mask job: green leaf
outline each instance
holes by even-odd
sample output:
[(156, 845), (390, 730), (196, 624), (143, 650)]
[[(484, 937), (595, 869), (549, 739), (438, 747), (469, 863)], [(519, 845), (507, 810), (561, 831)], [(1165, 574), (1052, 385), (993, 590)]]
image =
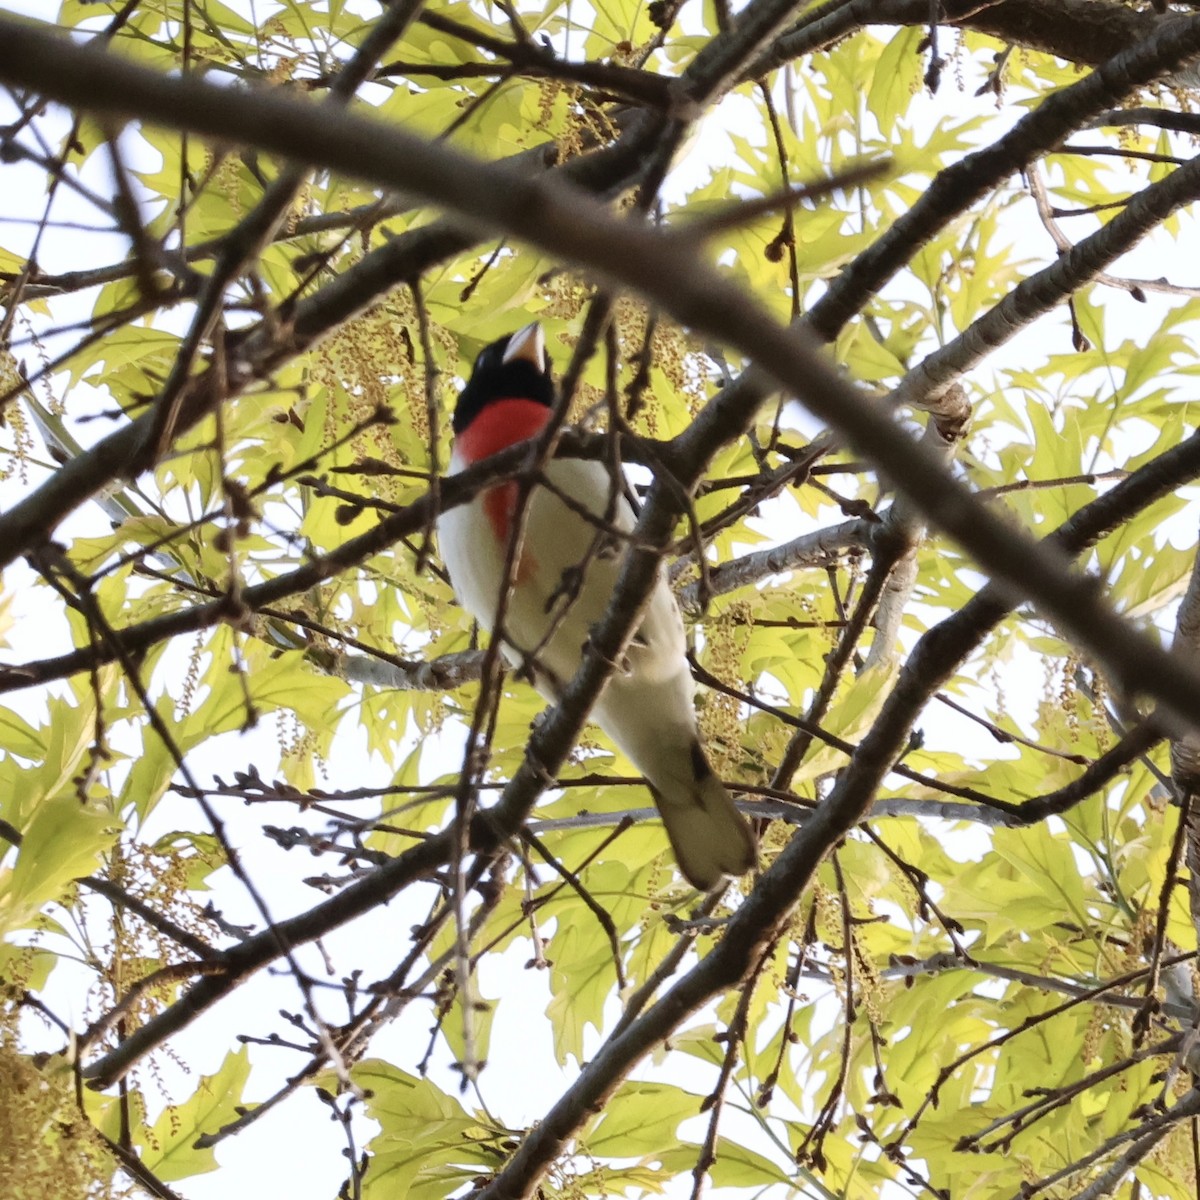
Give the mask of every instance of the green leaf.
[(434, 1200), (433, 1188), (451, 1185), (491, 1168), (499, 1161), (498, 1145), (508, 1132), (468, 1113), (458, 1102), (431, 1083), (378, 1060), (367, 1060), (351, 1070), (354, 1080), (366, 1093), (366, 1111), (379, 1124), (381, 1132), (368, 1144), (371, 1155), (365, 1195), (370, 1198), (401, 1195), (418, 1195)]
[(63, 792), (40, 803), (30, 823), (23, 831), (23, 838), (5, 897), (0, 898), (0, 906), (6, 900), (18, 912), (29, 913), (49, 900), (60, 897), (71, 881), (92, 871), (104, 850), (115, 840), (118, 827), (110, 813), (82, 805), (74, 793)]
[(597, 1123), (584, 1137), (590, 1152), (618, 1158), (638, 1157), (657, 1153), (675, 1143), (677, 1128), (683, 1120), (700, 1112), (702, 1098), (672, 1085), (651, 1083), (629, 1082), (620, 1088)]
[(926, 33), (919, 25), (901, 29), (891, 37), (880, 54), (867, 95), (867, 106), (876, 118), (881, 128), (890, 128), (902, 114), (921, 85), (922, 62), (918, 49)]
[(214, 1134), (239, 1115), (250, 1068), (249, 1052), (243, 1047), (228, 1054), (217, 1074), (202, 1077), (193, 1095), (183, 1104), (168, 1106), (142, 1142), (141, 1160), (161, 1181), (172, 1182), (215, 1170), (218, 1164), (213, 1148), (197, 1148), (195, 1142), (202, 1134)]

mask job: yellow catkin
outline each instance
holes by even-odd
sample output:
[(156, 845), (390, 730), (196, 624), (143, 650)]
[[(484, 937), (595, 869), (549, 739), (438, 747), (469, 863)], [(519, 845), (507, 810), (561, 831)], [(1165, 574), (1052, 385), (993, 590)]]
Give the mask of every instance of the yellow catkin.
[(648, 316), (646, 306), (629, 295), (621, 295), (613, 306), (612, 319), (618, 335), (618, 341), (625, 359), (629, 358), (639, 351), (644, 340)]
[[(719, 775), (728, 776), (736, 774), (742, 758), (741, 736), (742, 730), (741, 701), (711, 688), (704, 693), (704, 702), (699, 712), (701, 730), (715, 769)], [(741, 683), (741, 664), (749, 642), (752, 627), (748, 619), (750, 606), (740, 602), (731, 604), (705, 626), (705, 658), (707, 667), (716, 677), (736, 686)]]
[[(8, 404), (3, 416), (3, 423), (10, 430), (12, 439), (12, 461), (0, 470), (0, 479), (10, 478), (15, 471), (22, 483), (26, 483), (29, 456), (34, 446), (34, 440), (21, 404)], [(0, 350), (0, 388), (7, 392), (20, 382), (15, 358), (6, 350)]]
[(200, 669), (205, 646), (205, 634), (198, 634), (194, 640), (176, 704), (176, 719), (181, 720), (190, 713), (200, 675)]
[[(858, 986), (857, 1002), (865, 1009), (872, 1023), (879, 1026), (884, 1018), (884, 1010), (881, 1001), (884, 989), (872, 959), (862, 948), (856, 931), (851, 927), (851, 946), (847, 952), (854, 954), (854, 963), (855, 975)], [(870, 905), (867, 910), (873, 915)]]
[(1008, 715), (1006, 694), (1001, 674), (994, 662), (987, 675), (988, 686), (994, 699), (995, 709), (995, 716), (998, 723), (1003, 724)]
[(840, 906), (837, 896), (815, 881), (812, 887), (814, 906), (814, 926), (819, 939), (834, 944), (840, 944), (843, 938), (843, 930)]
[(244, 166), (237, 156), (225, 154), (213, 171), (211, 186), (221, 193), (229, 207), (229, 214), (236, 219), (240, 219), (244, 214), (244, 207), (241, 201), (241, 176)]
[(292, 201), (289, 206), (285, 221), (287, 231), (291, 233), (295, 231), (297, 223), (309, 210), (311, 197), (313, 193), (312, 182), (306, 178), (297, 189)]
[(593, 289), (574, 277), (564, 273), (558, 273), (548, 283), (543, 294), (547, 303), (541, 312), (545, 317), (566, 322), (572, 322), (582, 313), (584, 306), (593, 294)]
[[(118, 843), (106, 861), (104, 876), (177, 925), (202, 938), (212, 936), (213, 926), (189, 892), (189, 878), (198, 861), (190, 843), (182, 840), (175, 843), (163, 842), (154, 847)], [(109, 945), (101, 960), (104, 964), (90, 999), (100, 1012), (108, 1009), (147, 973), (147, 964), (154, 964), (154, 969), (182, 960), (178, 945), (155, 927), (144, 922), (132, 912), (124, 911), (113, 917), (109, 927)], [(166, 980), (158, 986), (142, 989), (127, 1009), (123, 1022), (126, 1033), (140, 1026), (163, 1009), (173, 998), (175, 984)]]
[(1091, 727), (1096, 739), (1098, 751), (1102, 754), (1108, 750), (1112, 741), (1112, 728), (1108, 718), (1109, 707), (1107, 703), (1108, 691), (1106, 682), (1100, 673), (1094, 671), (1092, 675), (1093, 690)]
[(76, 1106), (74, 1076), (57, 1058), (40, 1071), (17, 1047), (15, 1019), (0, 1018), (0, 1094), (5, 1098), (0, 1107), (0, 1175), (7, 1200), (77, 1200), (81, 1197), (106, 1198), (123, 1194), (110, 1182), (116, 1166), (100, 1138)]
[(556, 101), (565, 90), (561, 83), (553, 79), (541, 80), (537, 90), (538, 112), (534, 119), (536, 128), (545, 132), (551, 132), (554, 124), (554, 113)]
[(303, 55), (280, 55), (267, 71), (267, 81), (272, 84), (280, 84), (290, 81), (303, 61)]
[(277, 717), (277, 736), (280, 746), (281, 759), (285, 772), (289, 764), (300, 764), (314, 752), (316, 745), (316, 734), (301, 722), (293, 710), (280, 708)]
[(561, 162), (584, 153), (593, 145), (610, 143), (618, 132), (614, 124), (606, 114), (589, 103), (578, 88), (567, 85), (560, 85), (566, 100), (561, 129), (556, 138), (556, 144)]
[[(74, 1075), (61, 1058), (52, 1058), (40, 1068), (18, 1050), (16, 998), (23, 992), (33, 966), (33, 946), (6, 963), (7, 984), (0, 984), (0, 1110), (0, 1172), (5, 1200), (76, 1200), (80, 1197), (113, 1200), (131, 1193), (126, 1185), (113, 1185), (114, 1164), (101, 1140), (77, 1107)], [(215, 929), (187, 888), (198, 859), (192, 843), (181, 838), (176, 842), (162, 841), (154, 847), (120, 844), (109, 854), (102, 870), (103, 876), (196, 937), (211, 938)], [(182, 960), (178, 944), (124, 907), (111, 915), (105, 937), (96, 936), (94, 962), (100, 973), (89, 993), (84, 1016), (93, 1017), (108, 1010), (150, 971)], [(166, 982), (138, 993), (123, 1014), (122, 1033), (132, 1032), (173, 1000), (175, 984)], [(165, 1096), (152, 1055), (143, 1065)], [(137, 1133), (146, 1141), (153, 1136), (144, 1126)], [(110, 1046), (116, 1035), (112, 1030), (103, 1040)], [(65, 896), (68, 908), (76, 902)], [(160, 1051), (175, 1059), (168, 1049)]]
[[(362, 433), (353, 448), (357, 454), (376, 457), (395, 466), (427, 466), (431, 431), (426, 396), (425, 366), (420, 359), (417, 319), (411, 293), (402, 289), (390, 294), (386, 301), (326, 339), (312, 356), (312, 377), (342, 403), (328, 405), (326, 434), (332, 439), (348, 424), (366, 420), (381, 407), (390, 406), (406, 418), (411, 431), (398, 438), (394, 430), (376, 425)], [(448, 362), (457, 359), (457, 348), (447, 332), (431, 324), (430, 337)], [(381, 498), (394, 501), (399, 498), (397, 481), (381, 475), (372, 483)], [(412, 460), (402, 451), (415, 450)], [(441, 395), (435, 397), (441, 412)]]
[(1066, 718), (1071, 742), (1079, 742), (1079, 698), (1076, 681), (1076, 676), (1079, 665), (1079, 659), (1071, 653), (1062, 664), (1062, 680), (1058, 698), (1059, 706)]
[(1080, 1060), (1085, 1066), (1096, 1061), (1101, 1047), (1101, 1042), (1108, 1026), (1112, 1010), (1098, 1005), (1093, 1008), (1083, 1034), (1080, 1052)]
[(760, 850), (770, 859), (783, 850), (791, 838), (793, 828), (787, 822), (773, 820), (767, 826), (760, 839)]

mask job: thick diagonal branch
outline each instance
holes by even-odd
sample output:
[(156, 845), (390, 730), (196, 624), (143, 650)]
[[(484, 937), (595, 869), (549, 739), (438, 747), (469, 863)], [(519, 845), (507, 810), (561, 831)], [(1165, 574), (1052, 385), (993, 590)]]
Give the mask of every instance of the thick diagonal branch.
[[(804, 334), (781, 326), (765, 308), (667, 234), (613, 216), (607, 208), (557, 180), (533, 180), (357, 115), (314, 108), (271, 93), (246, 95), (187, 78), (166, 77), (114, 57), (77, 48), (47, 33), (0, 17), (0, 76), (113, 118), (132, 113), (206, 136), (244, 143), (421, 195), (454, 210), (470, 228), (512, 234), (588, 271), (608, 287), (636, 291), (688, 326), (739, 349), (772, 381), (790, 391), (882, 470), (932, 522), (960, 542), (1009, 594), (1027, 597), (1095, 658), (1123, 690), (1155, 696), (1177, 732), (1191, 728), (1200, 714), (1200, 675), (1116, 616), (1090, 581), (1072, 572), (1059, 552), (1016, 531), (943, 470), (929, 451), (907, 439), (887, 411), (839, 377)], [(1199, 18), (1175, 26), (1177, 47), (1189, 34), (1200, 44)], [(1183, 190), (1184, 167), (1159, 186)], [(755, 404), (736, 404), (743, 413), (754, 412)], [(1187, 182), (1200, 182), (1199, 166)]]
[(833, 340), (846, 322), (906, 263), (955, 216), (977, 202), (1008, 178), (1055, 147), (1070, 133), (1102, 111), (1115, 106), (1137, 90), (1174, 71), (1200, 53), (1200, 15), (1162, 25), (1142, 42), (1121, 41), (1122, 50), (1077, 83), (1051, 94), (995, 142), (942, 170), (907, 212), (898, 217), (878, 239), (846, 267), (807, 315), (809, 326), (822, 340)]
[[(470, 829), (470, 844), (474, 850), (490, 851), (514, 835), (575, 744), (593, 702), (622, 655), (656, 579), (663, 547), (668, 544), (683, 510), (683, 499), (693, 490), (717, 450), (743, 433), (755, 414), (713, 400), (676, 442), (674, 486), (655, 483), (640, 519), (610, 603), (587, 645), (581, 666), (559, 703), (531, 736), (524, 761), (493, 809), (477, 814)], [(450, 860), (453, 829), (436, 834), (305, 914), (243, 941), (222, 957), (223, 973), (199, 981), (163, 1012), (133, 1033), (127, 1040), (83, 1072), (100, 1087), (118, 1080), (133, 1064), (227, 994), (236, 984), (274, 959), (280, 942), (293, 946), (310, 941), (368, 911)], [(445, 482), (448, 493), (463, 477), (457, 476)]]
[[(688, 1016), (743, 979), (758, 955), (788, 918), (824, 855), (864, 816), (878, 787), (905, 747), (909, 733), (923, 707), (1010, 608), (997, 589), (991, 585), (968, 604), (922, 636), (880, 714), (829, 797), (816, 808), (730, 920), (719, 943), (647, 1011), (607, 1041), (589, 1061), (577, 1079), (526, 1138), (500, 1174), (479, 1195), (479, 1200), (511, 1200), (528, 1196), (540, 1175), (560, 1154), (591, 1113), (599, 1110), (637, 1062), (668, 1038)], [(1159, 460), (1160, 471), (1127, 479), (1081, 510), (1050, 537), (1065, 551), (1077, 555), (1097, 541), (1130, 505), (1142, 507), (1200, 472), (1200, 434), (1196, 434)]]

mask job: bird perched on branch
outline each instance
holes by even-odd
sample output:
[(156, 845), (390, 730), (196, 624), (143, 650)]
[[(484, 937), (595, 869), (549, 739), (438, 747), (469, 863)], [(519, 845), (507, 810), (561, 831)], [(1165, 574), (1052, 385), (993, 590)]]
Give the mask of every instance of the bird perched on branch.
[[(744, 874), (754, 864), (756, 849), (751, 829), (710, 767), (698, 735), (682, 619), (662, 569), (626, 656), (593, 706), (592, 717), (646, 778), (682, 872), (695, 887), (709, 891), (725, 877)], [(578, 668), (591, 629), (602, 617), (618, 579), (625, 539), (636, 523), (619, 478), (602, 462), (556, 458), (545, 465), (544, 480), (529, 493), (522, 546), (512, 569), (512, 587), (501, 621), (502, 651), (511, 664), (526, 674), (546, 700), (556, 703)], [(484, 348), (454, 411), (452, 470), (459, 471), (515, 443), (537, 436), (549, 422), (556, 395), (540, 326), (536, 322)], [(510, 480), (482, 492), (471, 502), (443, 513), (438, 522), (441, 550), (459, 601), (490, 632), (495, 632), (510, 540), (516, 528), (520, 485)]]

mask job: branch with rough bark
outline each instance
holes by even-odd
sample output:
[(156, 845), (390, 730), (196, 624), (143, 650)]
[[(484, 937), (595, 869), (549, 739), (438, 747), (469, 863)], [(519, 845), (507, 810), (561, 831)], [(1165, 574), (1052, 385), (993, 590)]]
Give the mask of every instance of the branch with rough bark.
[[(241, 96), (188, 77), (169, 78), (105, 54), (67, 47), (59, 37), (0, 19), (0, 76), (114, 119), (134, 113), (206, 136), (242, 142), (420, 195), (452, 209), (471, 227), (514, 235), (590, 272), (608, 287), (627, 288), (658, 304), (682, 323), (737, 348), (773, 383), (793, 393), (887, 475), (932, 522), (962, 544), (984, 569), (1033, 603), (1092, 654), (1123, 691), (1153, 695), (1180, 730), (1190, 726), (1200, 708), (1200, 676), (1114, 615), (1089, 581), (1072, 573), (1055, 549), (1034, 542), (989, 511), (960, 483), (940, 470), (934, 456), (901, 435), (891, 416), (841, 378), (800, 333), (783, 328), (752, 298), (698, 260), (672, 236), (613, 217), (603, 205), (557, 181), (530, 179), (348, 113), (315, 109), (272, 94)], [(37, 493), (7, 514), (17, 531), (10, 555), (62, 518), (63, 511), (38, 512)], [(1176, 30), (1175, 47), (1181, 58), (1200, 43), (1200, 17)], [(734, 408), (746, 414), (756, 409), (734, 390), (723, 404), (706, 408), (694, 428), (704, 437), (705, 414)], [(1182, 169), (1159, 186), (1175, 198), (1197, 182)], [(210, 392), (201, 392), (201, 412), (215, 401)], [(108, 462), (105, 478), (129, 465)], [(122, 449), (136, 452), (137, 436)]]
[[(691, 1015), (717, 995), (736, 985), (788, 918), (824, 855), (864, 816), (879, 785), (900, 755), (919, 713), (954, 670), (1009, 609), (994, 586), (990, 586), (971, 603), (927, 632), (913, 649), (880, 714), (830, 794), (809, 817), (730, 920), (719, 943), (648, 1010), (607, 1041), (585, 1067), (580, 1076), (525, 1140), (499, 1175), (481, 1194), (488, 1200), (527, 1196), (539, 1177), (592, 1112), (602, 1106), (628, 1072)], [(1085, 508), (1051, 536), (1069, 553), (1078, 554), (1090, 546), (1125, 513), (1163, 496), (1200, 472), (1200, 433), (1156, 462), (1154, 471), (1123, 482)]]
[(1140, 89), (1179, 68), (1200, 53), (1200, 15), (1159, 27), (1143, 41), (1123, 40), (1113, 45), (1111, 57), (1077, 83), (1051, 94), (1017, 122), (1011, 130), (986, 147), (967, 155), (939, 174), (906, 213), (902, 214), (868, 249), (854, 259), (831, 284), (827, 293), (814, 305), (807, 318), (810, 328), (823, 340), (832, 340), (843, 326), (890, 277), (957, 214), (964, 211), (1021, 169), (1056, 147), (1071, 132)]
[[(1038, 0), (948, 0), (939, 6), (939, 18), (949, 25), (988, 34), (1005, 43), (1035, 49), (1082, 65), (1095, 65), (1158, 33), (1167, 23), (1152, 14), (1102, 0), (1056, 0), (1051, 4)], [(930, 22), (930, 9), (925, 0), (837, 0), (816, 7), (773, 44), (769, 52), (752, 66), (751, 78), (799, 57), (824, 49), (868, 25), (922, 26)]]
[[(615, 596), (562, 705), (543, 721), (499, 803), (473, 820), (468, 848), (486, 857), (512, 838), (574, 745), (591, 703), (620, 654), (693, 489), (717, 448), (743, 435), (772, 387), (789, 386), (901, 490), (883, 520), (860, 518), (715, 567), (687, 599), (752, 585), (767, 575), (828, 561), (846, 548), (878, 551), (877, 575), (846, 623), (830, 690), (850, 660), (870, 609), (878, 598), (876, 651), (889, 646), (909, 594), (907, 573), (883, 570), (893, 556), (910, 563), (928, 524), (951, 532), (995, 577), (977, 602), (923, 636), (871, 732), (858, 745), (842, 742), (851, 764), (825, 800), (810, 811), (781, 793), (752, 808), (800, 827), (709, 954), (650, 1007), (647, 990), (583, 1075), (525, 1141), (484, 1195), (528, 1195), (550, 1162), (633, 1067), (698, 1008), (744, 978), (785, 926), (823, 856), (862, 815), (937, 815), (1015, 825), (1061, 811), (1106, 782), (1161, 735), (1156, 721), (1137, 727), (1066, 788), (1018, 807), (876, 799), (882, 781), (892, 769), (923, 781), (900, 762), (914, 723), (939, 686), (1022, 595), (1031, 595), (1069, 631), (1076, 631), (1118, 679), (1161, 696), (1179, 747), (1195, 736), (1177, 718), (1196, 712), (1197, 682), (1184, 655), (1166, 656), (1107, 611), (1092, 586), (1069, 573), (1065, 556), (1200, 472), (1195, 438), (1141, 469), (1077, 515), (1057, 537), (1059, 554), (1039, 550), (954, 481), (947, 465), (967, 414), (965, 399), (946, 388), (1014, 323), (1025, 323), (1094, 276), (1093, 268), (1195, 194), (1193, 163), (1136, 197), (1128, 220), (1081, 244), (969, 329), (956, 355), (932, 356), (905, 381), (896, 397), (930, 409), (924, 449), (910, 441), (887, 408), (840, 382), (808, 345), (699, 263), (694, 241), (622, 220), (560, 183), (567, 179), (604, 198), (661, 169), (681, 128), (739, 78), (789, 17), (785, 4), (758, 3), (676, 84), (663, 113), (633, 116), (616, 142), (554, 171), (560, 182), (534, 180), (553, 166), (548, 150), (531, 151), (521, 171), (480, 163), (357, 118), (260, 94), (206, 88), (197, 80), (163, 80), (99, 54), (86, 61), (89, 104), (151, 120), (160, 110), (209, 136), (241, 137), (290, 157), (292, 177), (314, 163), (355, 172), (382, 187), (402, 187), (449, 212), (447, 219), (375, 249), (337, 279), (228, 343), (226, 361), (186, 387), (182, 428), (244, 391), (424, 268), (497, 231), (542, 246), (613, 288), (630, 289), (760, 364), (711, 402), (689, 431), (654, 454), (671, 469), (660, 472)], [(1053, 134), (1173, 66), (1184, 38), (1198, 36), (1194, 18), (1169, 40), (1156, 33), (1096, 74), (1045, 102), (965, 172), (946, 171), (913, 210), (912, 241), (889, 231), (835, 285), (807, 322), (827, 338), (935, 231), (1053, 143)], [(435, 510), (529, 468), (524, 453), (512, 452), (383, 517), (369, 533), (280, 577), (178, 613), (135, 626), (76, 654), (0, 670), (0, 690), (10, 690), (111, 661), (183, 632), (259, 613), (287, 622), (271, 605), (321, 581), (363, 567), (402, 536), (427, 529)], [(321, 937), (456, 860), (455, 832), (445, 832), (368, 871), (381, 855), (353, 860), (365, 873), (310, 911), (214, 954), (177, 1002), (88, 1069), (95, 1083), (108, 1083), (289, 947)], [(155, 461), (168, 441), (161, 422), (109, 438), (33, 497), (41, 505), (0, 529), (18, 535), (17, 554), (102, 485)], [(473, 678), (480, 656), (466, 654), (430, 663), (381, 662), (372, 683), (442, 688)], [(964, 21), (1022, 4), (944, 5), (946, 19)], [(800, 28), (832, 15), (867, 12), (855, 2), (806, 14)], [(925, 3), (904, 9), (919, 24), (931, 11)], [(681, 957), (651, 981), (665, 988)], [(990, 798), (947, 787), (943, 791), (986, 804)], [(872, 5), (876, 20), (905, 6)], [(43, 74), (44, 87), (75, 88)], [(760, 483), (772, 474), (759, 455)], [(20, 70), (39, 70), (35, 54)]]
[[(682, 499), (696, 486), (706, 465), (721, 447), (742, 434), (756, 415), (714, 400), (679, 439), (675, 461), (677, 486), (655, 484), (634, 534), (634, 540), (604, 617), (592, 633), (580, 668), (559, 703), (531, 736), (522, 767), (514, 774), (496, 806), (477, 815), (471, 825), (471, 848), (486, 854), (514, 836), (576, 742), (595, 697), (621, 657), (657, 577), (661, 554), (682, 512)], [(284, 921), (228, 950), (217, 962), (222, 971), (195, 984), (177, 1001), (133, 1033), (117, 1047), (83, 1071), (98, 1086), (107, 1086), (121, 1077), (134, 1063), (204, 1012), (249, 975), (277, 957), (281, 945), (292, 946), (315, 939), (385, 901), (405, 887), (449, 861), (455, 830), (449, 829), (424, 841), (302, 916)], [(447, 481), (447, 491), (462, 477)]]
[(890, 397), (895, 403), (923, 407), (936, 400), (968, 370), (1038, 317), (1050, 311), (1101, 274), (1105, 267), (1130, 250), (1162, 222), (1182, 208), (1200, 199), (1200, 158), (1195, 158), (1160, 182), (1151, 185), (1132, 198), (1110, 222), (1063, 253), (1053, 264), (1021, 281), (1002, 300), (950, 342), (909, 371)]

